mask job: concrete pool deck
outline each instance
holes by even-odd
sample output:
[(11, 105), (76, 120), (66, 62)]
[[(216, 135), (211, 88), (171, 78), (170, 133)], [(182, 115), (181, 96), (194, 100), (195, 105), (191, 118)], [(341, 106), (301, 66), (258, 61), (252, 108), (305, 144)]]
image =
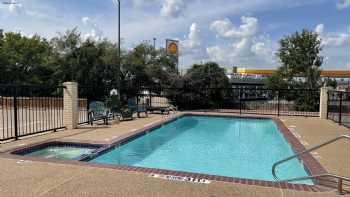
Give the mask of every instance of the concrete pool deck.
[[(20, 161), (20, 159), (8, 159), (0, 155), (0, 196), (98, 196), (100, 197), (109, 196), (206, 196), (210, 197), (225, 196), (339, 196), (334, 192), (316, 193), (247, 185), (221, 182), (213, 182), (207, 185), (178, 182), (149, 178), (148, 174), (142, 173), (75, 165), (33, 161)], [(76, 130), (68, 130), (42, 135), (0, 145), (1, 152), (31, 144), (53, 139), (64, 141), (104, 141), (107, 143), (113, 139), (135, 131), (158, 121), (164, 120), (165, 117), (160, 115), (150, 115), (150, 117), (108, 126), (106, 127), (102, 125), (93, 127), (86, 126)], [(350, 130), (329, 121), (317, 118), (295, 117), (280, 117), (284, 124), (289, 128), (305, 147), (309, 147), (335, 137), (342, 134), (350, 134)], [(329, 172), (346, 176), (350, 176), (350, 157), (348, 157), (350, 149), (345, 147), (350, 146), (348, 141), (339, 141), (339, 142), (314, 152), (313, 155)]]

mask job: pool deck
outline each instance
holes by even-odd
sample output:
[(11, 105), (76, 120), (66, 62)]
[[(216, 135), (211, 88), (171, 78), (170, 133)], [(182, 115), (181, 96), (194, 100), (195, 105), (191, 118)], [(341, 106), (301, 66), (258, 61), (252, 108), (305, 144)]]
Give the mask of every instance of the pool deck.
[[(273, 197), (298, 196), (340, 196), (334, 192), (304, 192), (292, 190), (215, 181), (209, 184), (197, 184), (162, 180), (148, 177), (150, 174), (144, 173), (70, 164), (62, 164), (49, 162), (31, 161), (21, 161), (20, 159), (6, 158), (5, 154), (0, 154), (0, 196), (8, 197), (33, 196), (71, 196), (75, 197), (84, 196), (96, 196), (100, 197), (111, 196), (190, 196), (210, 197), (227, 196), (269, 196)], [(93, 142), (103, 142), (108, 143), (116, 139), (121, 138), (137, 130), (166, 119), (163, 115), (150, 115), (149, 117), (107, 126), (100, 125), (92, 127), (86, 126), (76, 130), (69, 130), (46, 134), (0, 145), (0, 152), (4, 152), (31, 144), (48, 140)], [(305, 147), (310, 147), (319, 143), (343, 134), (350, 134), (350, 130), (330, 121), (317, 118), (297, 117), (280, 117), (281, 121), (288, 127)], [(313, 155), (323, 166), (329, 172), (346, 176), (350, 176), (350, 156), (349, 141), (340, 141), (337, 143), (313, 152)]]

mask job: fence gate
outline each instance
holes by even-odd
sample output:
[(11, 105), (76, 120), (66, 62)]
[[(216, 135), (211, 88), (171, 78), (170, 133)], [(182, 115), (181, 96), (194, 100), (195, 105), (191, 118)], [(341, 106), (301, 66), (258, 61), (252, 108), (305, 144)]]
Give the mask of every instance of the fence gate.
[(329, 91), (328, 94), (328, 111), (327, 118), (333, 121), (350, 128), (350, 92), (338, 91)]
[(24, 86), (0, 85), (0, 141), (3, 141), (40, 133), (50, 131), (55, 131), (64, 128), (63, 121), (63, 87), (54, 87), (54, 88), (39, 86)]

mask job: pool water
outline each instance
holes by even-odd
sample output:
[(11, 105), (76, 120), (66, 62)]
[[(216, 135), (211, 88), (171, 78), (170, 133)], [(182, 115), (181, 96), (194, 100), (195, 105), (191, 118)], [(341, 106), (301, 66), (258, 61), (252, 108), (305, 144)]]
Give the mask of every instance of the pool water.
[[(90, 161), (94, 163), (110, 164), (163, 169), (207, 174), (250, 179), (274, 181), (271, 171), (272, 165), (278, 161), (294, 154), (292, 149), (279, 130), (274, 122), (269, 119), (255, 119), (195, 116), (185, 116), (175, 121), (158, 128), (151, 132), (130, 142), (119, 147), (115, 147)], [(298, 159), (296, 159), (279, 166), (277, 170), (279, 178), (284, 179), (304, 176), (308, 175), (303, 166)], [(300, 183), (312, 185), (313, 181), (301, 181)]]
[(41, 149), (25, 154), (27, 156), (41, 157), (49, 159), (68, 160), (72, 160), (77, 158), (85, 154), (89, 154), (93, 152), (95, 148), (78, 147), (68, 146), (48, 146), (48, 147)]

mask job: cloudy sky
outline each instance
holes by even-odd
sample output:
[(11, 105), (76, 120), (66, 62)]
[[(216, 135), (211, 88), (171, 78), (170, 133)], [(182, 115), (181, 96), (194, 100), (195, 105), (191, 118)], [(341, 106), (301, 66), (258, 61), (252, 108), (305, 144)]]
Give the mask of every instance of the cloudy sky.
[[(158, 47), (164, 47), (166, 38), (177, 39), (181, 41), (181, 59), (180, 64), (183, 69), (192, 64), (212, 60), (227, 66), (236, 66), (250, 68), (273, 68), (279, 65), (275, 55), (279, 39), (288, 34), (307, 28), (318, 32), (323, 39), (325, 62), (324, 69), (350, 69), (350, 0), (198, 0), (122, 0), (122, 35), (124, 48), (131, 48), (142, 41), (151, 40), (156, 37)], [(19, 31), (26, 35), (32, 35), (36, 33), (49, 38), (55, 36), (59, 32), (78, 27), (85, 38), (99, 39), (106, 37), (115, 41), (117, 37), (117, 11), (112, 0), (17, 0), (18, 5), (0, 5), (0, 27), (6, 31)]]

